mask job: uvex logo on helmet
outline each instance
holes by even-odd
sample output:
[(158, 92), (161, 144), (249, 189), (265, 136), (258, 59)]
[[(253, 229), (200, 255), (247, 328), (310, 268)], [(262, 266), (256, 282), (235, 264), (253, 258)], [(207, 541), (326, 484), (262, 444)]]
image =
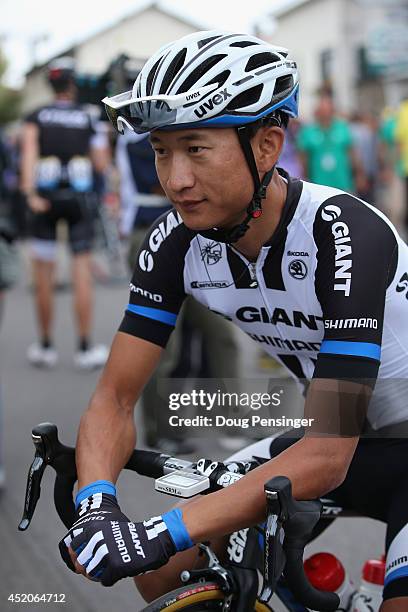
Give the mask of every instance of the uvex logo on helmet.
[(198, 108), (194, 110), (195, 115), (200, 118), (204, 117), (208, 111), (212, 111), (215, 105), (219, 105), (224, 102), (228, 98), (233, 96), (228, 91), (226, 87), (225, 89), (218, 93), (217, 93), (208, 100), (204, 102)]

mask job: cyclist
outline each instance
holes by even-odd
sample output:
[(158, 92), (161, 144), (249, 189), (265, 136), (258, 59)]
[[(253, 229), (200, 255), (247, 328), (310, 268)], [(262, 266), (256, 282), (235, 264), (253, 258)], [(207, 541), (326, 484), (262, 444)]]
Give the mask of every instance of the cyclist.
[[(394, 379), (408, 377), (406, 309), (408, 250), (386, 218), (367, 203), (337, 189), (291, 179), (283, 170), (274, 168), (284, 142), (286, 121), (297, 115), (298, 79), (296, 63), (288, 57), (288, 51), (248, 35), (212, 31), (195, 33), (160, 49), (145, 65), (130, 92), (105, 100), (112, 123), (120, 130), (150, 131), (160, 183), (176, 210), (166, 213), (150, 230), (140, 252), (132, 280), (130, 302), (111, 349), (111, 355), (80, 425), (77, 449), (79, 491), (76, 499), (78, 518), (59, 546), (67, 566), (107, 586), (120, 579), (164, 566), (135, 580), (143, 596), (149, 600), (177, 585), (179, 569), (191, 567), (197, 559), (196, 541), (213, 540), (220, 551), (227, 534), (265, 519), (264, 482), (281, 473), (291, 479), (296, 499), (311, 499), (328, 492), (345, 505), (387, 523), (387, 573), (382, 612), (405, 610), (408, 602), (407, 521), (407, 444), (401, 433), (408, 418), (404, 387)], [(114, 484), (135, 443), (133, 405), (159, 359), (186, 293), (232, 320), (286, 366), (298, 380), (308, 381), (305, 398), (305, 415), (315, 418), (316, 427), (297, 440), (287, 437), (264, 440), (241, 452), (241, 457), (255, 454), (269, 460), (233, 485), (140, 523), (131, 523), (119, 509)], [(381, 438), (391, 429), (394, 440)], [(359, 439), (362, 431), (374, 437)]]
[(59, 218), (68, 222), (70, 247), (73, 255), (72, 274), (74, 294), (74, 311), (77, 324), (78, 346), (74, 358), (75, 364), (82, 369), (91, 369), (103, 365), (107, 358), (107, 348), (102, 345), (91, 345), (92, 300), (91, 251), (94, 231), (93, 226), (97, 201), (94, 183), (94, 172), (103, 173), (106, 169), (109, 158), (107, 137), (99, 128), (87, 110), (76, 102), (75, 68), (72, 58), (66, 57), (53, 61), (48, 68), (48, 80), (56, 96), (52, 103), (36, 110), (26, 117), (22, 137), (21, 176), (22, 189), (26, 197), (30, 214), (29, 229), (34, 282), (36, 290), (35, 299), (39, 329), (39, 342), (29, 346), (27, 353), (28, 360), (35, 366), (52, 367), (57, 363), (58, 356), (52, 339), (53, 308), (53, 288), (56, 252), (56, 226)]

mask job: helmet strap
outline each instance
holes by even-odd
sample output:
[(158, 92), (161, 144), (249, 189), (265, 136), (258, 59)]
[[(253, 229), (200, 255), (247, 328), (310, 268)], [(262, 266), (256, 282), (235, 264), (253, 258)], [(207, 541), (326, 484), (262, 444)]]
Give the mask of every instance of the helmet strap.
[(266, 193), (274, 172), (275, 164), (269, 171), (264, 174), (262, 181), (260, 180), (251, 144), (247, 126), (242, 126), (237, 128), (237, 135), (251, 174), (254, 184), (254, 193), (251, 201), (246, 209), (246, 218), (239, 224), (228, 230), (216, 229), (212, 229), (200, 231), (199, 234), (210, 239), (231, 244), (243, 237), (249, 228), (249, 224), (252, 219), (259, 218), (262, 214), (262, 200), (266, 198)]

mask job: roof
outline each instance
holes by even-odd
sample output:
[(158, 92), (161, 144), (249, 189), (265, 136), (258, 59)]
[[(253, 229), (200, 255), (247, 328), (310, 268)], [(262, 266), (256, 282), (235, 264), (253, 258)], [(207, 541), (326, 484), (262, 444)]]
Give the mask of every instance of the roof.
[(274, 17), (277, 18), (283, 17), (299, 8), (303, 5), (317, 0), (282, 0), (274, 10), (273, 7), (270, 14)]
[(90, 34), (58, 52), (53, 54), (45, 61), (34, 65), (26, 72), (26, 77), (39, 70), (44, 68), (54, 59), (64, 56), (70, 56), (75, 57), (75, 49), (84, 42), (92, 39), (115, 28), (123, 22), (147, 11), (153, 9), (180, 21), (198, 30), (207, 29), (201, 24), (194, 23), (190, 19), (186, 19), (183, 15), (182, 11), (175, 9), (167, 4), (164, 6), (160, 6), (161, 3), (156, 1), (147, 1), (136, 9), (129, 12), (108, 26), (98, 29)]
[[(87, 36), (84, 40), (88, 41), (104, 33), (108, 32), (127, 20), (142, 14), (147, 11), (151, 10), (155, 10), (163, 14), (171, 17), (195, 29), (199, 30), (203, 29), (203, 26), (193, 22), (190, 20), (185, 18), (182, 11), (175, 9), (163, 4), (159, 1), (147, 1), (135, 10), (133, 9), (107, 27), (100, 28), (99, 30)], [(75, 46), (80, 45), (82, 41), (78, 41)]]

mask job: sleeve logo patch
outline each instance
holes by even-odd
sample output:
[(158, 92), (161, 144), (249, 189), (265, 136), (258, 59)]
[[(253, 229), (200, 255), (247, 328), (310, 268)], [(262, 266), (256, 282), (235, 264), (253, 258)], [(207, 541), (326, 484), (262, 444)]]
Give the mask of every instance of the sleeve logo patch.
[(151, 272), (154, 266), (154, 261), (152, 256), (150, 252), (146, 250), (142, 250), (139, 256), (139, 266), (143, 271), (147, 272)]
[(331, 222), (335, 220), (340, 217), (342, 211), (341, 210), (338, 206), (332, 205), (327, 205), (322, 209), (321, 214), (322, 219), (325, 221)]

